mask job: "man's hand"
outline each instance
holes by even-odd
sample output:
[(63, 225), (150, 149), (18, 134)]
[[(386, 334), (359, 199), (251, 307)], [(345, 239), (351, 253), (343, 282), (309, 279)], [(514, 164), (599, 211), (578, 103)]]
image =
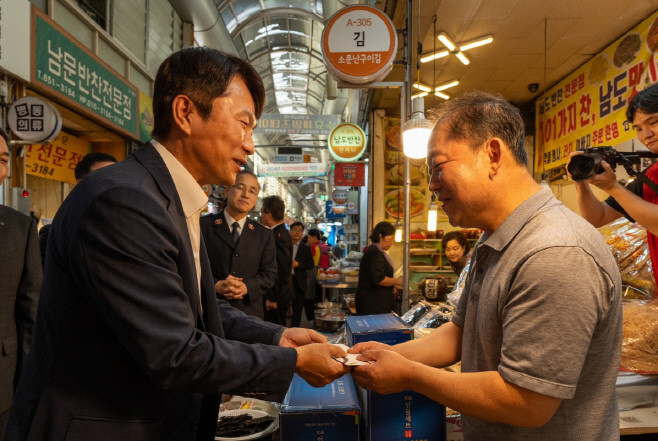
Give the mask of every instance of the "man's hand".
[(310, 329), (298, 328), (288, 328), (283, 333), (280, 340), (279, 346), (284, 347), (296, 348), (310, 344), (317, 343), (327, 343), (327, 339), (320, 334)]
[(295, 372), (299, 375), (312, 386), (318, 388), (326, 385), (345, 374), (350, 372), (350, 367), (344, 365), (330, 357), (346, 357), (345, 351), (337, 346), (325, 343), (321, 344), (315, 343), (296, 348), (298, 355)]
[(348, 353), (353, 353), (360, 354), (367, 351), (372, 350), (392, 350), (392, 347), (386, 344), (374, 341), (365, 342), (359, 343), (348, 350)]
[[(585, 181), (576, 182), (576, 185), (583, 185), (590, 184), (606, 192), (608, 192), (617, 185), (622, 186), (618, 182), (615, 173), (606, 161), (602, 161), (601, 165), (604, 170), (604, 172), (600, 174), (595, 174), (592, 178)], [(570, 162), (573, 157), (585, 153), (580, 151), (570, 153)], [(573, 179), (572, 175), (568, 171), (568, 163), (567, 166), (567, 172), (572, 179)]]
[(272, 310), (277, 309), (277, 303), (275, 302), (269, 301), (271, 300), (266, 300), (266, 305), (265, 305), (267, 310)]
[(224, 296), (228, 299), (241, 299), (248, 293), (246, 285), (242, 282), (243, 278), (237, 278), (229, 275), (225, 280), (221, 280), (216, 283), (215, 288), (216, 293)]
[(355, 366), (352, 372), (352, 376), (358, 385), (365, 389), (374, 391), (381, 394), (388, 394), (400, 392), (411, 388), (411, 380), (415, 363), (392, 351), (388, 350), (367, 350), (356, 359), (364, 361), (370, 361), (369, 365)]
[(292, 263), (292, 268), (296, 268), (300, 265), (299, 264), (297, 261), (293, 260)]

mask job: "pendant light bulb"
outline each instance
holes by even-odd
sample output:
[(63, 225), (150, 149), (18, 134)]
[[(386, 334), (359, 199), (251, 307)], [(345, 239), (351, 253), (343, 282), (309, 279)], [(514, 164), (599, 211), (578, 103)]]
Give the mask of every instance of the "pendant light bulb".
[(412, 117), (404, 124), (403, 139), (403, 150), (406, 157), (413, 159), (419, 159), (427, 157), (428, 142), (433, 126), (434, 125), (424, 118), (424, 100), (420, 97), (412, 99)]
[(394, 237), (395, 242), (399, 243), (402, 242), (402, 235), (403, 231), (402, 226), (399, 221), (399, 218), (396, 222), (395, 227), (395, 239)]
[(435, 232), (437, 228), (438, 212), (438, 206), (436, 202), (436, 195), (432, 194), (431, 202), (428, 208), (428, 218), (427, 229), (431, 232)]

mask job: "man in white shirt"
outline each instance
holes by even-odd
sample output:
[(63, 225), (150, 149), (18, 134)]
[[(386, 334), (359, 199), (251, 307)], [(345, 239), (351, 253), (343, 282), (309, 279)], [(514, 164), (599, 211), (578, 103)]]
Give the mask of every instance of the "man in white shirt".
[(295, 372), (315, 386), (325, 385), (350, 370), (330, 357), (346, 355), (344, 351), (327, 343), (324, 338), (307, 330), (287, 329), (247, 316), (216, 297), (209, 263), (197, 221), (205, 200), (200, 187), (207, 184), (231, 185), (254, 150), (252, 132), (263, 109), (265, 92), (258, 74), (246, 61), (207, 47), (188, 47), (169, 56), (159, 68), (155, 81), (153, 99), (156, 142), (144, 144), (132, 156), (115, 165), (95, 171), (80, 182), (59, 209), (50, 232), (49, 245), (33, 343), (11, 410), (5, 440), (46, 439), (115, 439), (125, 441), (212, 441), (216, 427), (220, 393), (237, 394), (269, 400), (283, 400)]

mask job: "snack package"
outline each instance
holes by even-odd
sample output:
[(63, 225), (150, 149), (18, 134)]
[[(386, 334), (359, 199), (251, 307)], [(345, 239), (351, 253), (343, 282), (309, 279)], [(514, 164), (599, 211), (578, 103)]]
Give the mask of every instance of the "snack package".
[(435, 306), (425, 301), (420, 301), (412, 306), (401, 318), (407, 325), (413, 326), (428, 312)]
[(645, 229), (637, 224), (622, 218), (599, 229), (610, 248), (619, 268), (623, 283), (645, 293), (647, 298), (653, 298), (656, 286), (647, 240), (647, 233)]
[(440, 308), (442, 309), (431, 310), (428, 312), (413, 326), (414, 330), (414, 338), (420, 338), (430, 333), (442, 325), (451, 321), (451, 312), (446, 308)]
[(658, 300), (649, 302), (641, 301), (625, 301), (623, 308), (623, 330), (622, 353), (620, 370), (645, 374), (658, 374)]
[(463, 290), (466, 280), (467, 275), (470, 269), (470, 260), (464, 268), (461, 273), (459, 277), (457, 282), (450, 293), (447, 296), (447, 301), (448, 305), (455, 307), (457, 306)]

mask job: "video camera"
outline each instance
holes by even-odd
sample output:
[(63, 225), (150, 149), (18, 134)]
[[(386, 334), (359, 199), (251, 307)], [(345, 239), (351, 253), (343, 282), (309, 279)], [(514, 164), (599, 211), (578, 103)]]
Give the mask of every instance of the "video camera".
[(596, 175), (604, 172), (601, 162), (606, 161), (614, 171), (618, 165), (622, 164), (630, 176), (635, 176), (639, 173), (632, 167), (632, 164), (640, 164), (640, 158), (658, 158), (658, 154), (650, 152), (620, 152), (609, 146), (603, 146), (584, 149), (584, 153), (576, 156), (572, 157), (567, 167), (568, 172), (570, 173), (574, 181), (581, 182), (589, 179)]

